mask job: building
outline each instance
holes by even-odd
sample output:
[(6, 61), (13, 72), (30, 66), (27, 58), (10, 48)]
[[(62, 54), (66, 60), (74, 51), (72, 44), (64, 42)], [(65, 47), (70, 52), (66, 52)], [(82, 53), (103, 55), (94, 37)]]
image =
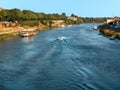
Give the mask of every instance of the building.
[(54, 20), (51, 22), (53, 22), (52, 26), (59, 26), (59, 25), (64, 23), (64, 20)]
[(2, 8), (0, 8), (0, 11), (5, 10)]
[(76, 17), (72, 16), (67, 19), (70, 19), (74, 21), (77, 21), (79, 19)]
[(112, 18), (108, 19), (107, 19), (106, 23), (107, 21), (107, 24), (114, 21), (113, 20)]
[(10, 23), (11, 22), (2, 21), (4, 22), (0, 22), (0, 28), (7, 27), (9, 27)]
[(111, 22), (120, 21), (120, 18), (116, 16), (113, 18), (111, 18), (107, 19), (107, 24)]
[(16, 27), (17, 25), (17, 23), (11, 22), (4, 21), (0, 22), (0, 28), (9, 27)]
[(109, 19), (107, 19), (107, 23), (110, 27), (115, 28), (120, 28), (120, 18), (116, 16), (116, 17)]

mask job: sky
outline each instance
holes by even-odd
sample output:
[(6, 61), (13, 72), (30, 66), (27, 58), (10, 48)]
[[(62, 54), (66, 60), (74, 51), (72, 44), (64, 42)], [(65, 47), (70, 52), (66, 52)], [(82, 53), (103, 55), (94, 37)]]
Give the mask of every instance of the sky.
[(65, 12), (67, 16), (71, 16), (69, 15), (74, 14), (81, 17), (109, 17), (120, 16), (120, 0), (0, 0), (0, 7), (7, 9), (10, 9), (17, 8), (21, 10), (30, 10), (36, 12), (42, 12), (47, 14), (52, 13), (50, 14), (56, 13), (60, 14), (64, 12)]

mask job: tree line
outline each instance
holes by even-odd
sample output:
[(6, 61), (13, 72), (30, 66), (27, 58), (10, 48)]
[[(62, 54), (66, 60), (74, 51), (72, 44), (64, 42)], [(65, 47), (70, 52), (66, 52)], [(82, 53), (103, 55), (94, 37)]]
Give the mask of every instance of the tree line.
[(6, 10), (8, 9), (0, 11), (0, 21), (9, 21), (13, 22), (16, 21), (23, 23), (21, 22), (28, 21), (38, 21), (44, 24), (49, 23), (47, 22), (52, 23), (52, 20), (64, 20), (65, 22), (65, 24), (77, 24), (84, 23), (99, 22), (103, 22), (107, 19), (105, 18), (94, 18), (90, 17), (92, 18), (88, 17), (85, 18), (81, 17), (76, 16), (78, 15), (71, 14), (71, 17), (75, 17), (77, 18), (76, 22), (75, 20), (68, 19), (68, 16), (65, 15), (67, 14), (63, 12), (62, 14), (54, 13), (56, 14), (46, 14), (42, 12), (38, 13), (40, 12), (34, 12), (30, 10), (22, 10), (16, 8), (8, 10)]

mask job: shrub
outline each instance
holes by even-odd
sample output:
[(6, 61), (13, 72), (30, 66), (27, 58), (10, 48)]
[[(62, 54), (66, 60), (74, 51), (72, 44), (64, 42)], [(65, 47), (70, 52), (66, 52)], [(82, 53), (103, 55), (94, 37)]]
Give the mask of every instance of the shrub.
[(24, 20), (26, 21), (21, 21), (18, 23), (22, 26), (38, 26), (39, 25), (39, 21), (37, 20)]

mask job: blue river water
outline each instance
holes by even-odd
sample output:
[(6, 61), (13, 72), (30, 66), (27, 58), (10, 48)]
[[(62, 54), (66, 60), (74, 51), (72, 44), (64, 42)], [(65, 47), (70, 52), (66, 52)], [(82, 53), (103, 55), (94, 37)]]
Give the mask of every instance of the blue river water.
[[(52, 30), (42, 31), (35, 36), (27, 38), (16, 37), (3, 40), (0, 40), (0, 90), (120, 90), (120, 41), (118, 40), (110, 40), (106, 37), (99, 35), (99, 31), (94, 31), (92, 27), (96, 24), (91, 23), (93, 24), (85, 24), (70, 26), (63, 28), (56, 28)], [(60, 37), (63, 36), (67, 39), (60, 40), (59, 37)]]

